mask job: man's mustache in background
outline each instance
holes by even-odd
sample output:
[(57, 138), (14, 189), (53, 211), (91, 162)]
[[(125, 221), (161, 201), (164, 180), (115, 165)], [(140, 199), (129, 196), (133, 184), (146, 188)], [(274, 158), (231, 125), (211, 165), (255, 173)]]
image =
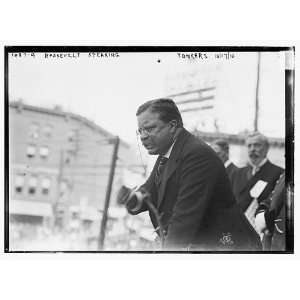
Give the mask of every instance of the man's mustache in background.
[(259, 156), (259, 154), (258, 153), (253, 151), (254, 152), (250, 152), (249, 157), (252, 158), (258, 158)]

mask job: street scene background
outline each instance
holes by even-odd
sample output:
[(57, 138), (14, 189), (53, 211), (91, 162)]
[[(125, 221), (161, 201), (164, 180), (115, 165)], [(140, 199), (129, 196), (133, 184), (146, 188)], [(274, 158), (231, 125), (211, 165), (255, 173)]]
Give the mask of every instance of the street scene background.
[(182, 114), (185, 127), (208, 143), (220, 138), (228, 140), (230, 147), (230, 159), (241, 167), (247, 163), (247, 153), (244, 144), (245, 134), (257, 129), (270, 139), (269, 159), (276, 164), (285, 168), (284, 138), (285, 134), (285, 54), (281, 52), (83, 52), (17, 52), (9, 54), (9, 104), (9, 251), (91, 251), (102, 250), (131, 251), (150, 250), (156, 237), (147, 213), (131, 217), (117, 199), (118, 190), (124, 185), (131, 188), (142, 184), (149, 174), (156, 158), (148, 156), (136, 137), (136, 109), (145, 101), (162, 97), (171, 97), (177, 104)]

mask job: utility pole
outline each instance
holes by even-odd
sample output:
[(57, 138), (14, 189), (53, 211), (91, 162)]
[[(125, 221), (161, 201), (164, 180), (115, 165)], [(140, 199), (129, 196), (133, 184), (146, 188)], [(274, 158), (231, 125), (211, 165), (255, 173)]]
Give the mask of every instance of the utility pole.
[(118, 136), (111, 140), (114, 146), (111, 164), (108, 182), (106, 193), (104, 208), (101, 223), (99, 238), (98, 243), (98, 248), (99, 250), (103, 250), (105, 237), (107, 220), (108, 216), (108, 211), (111, 193), (113, 180), (116, 166), (118, 152), (119, 144), (120, 140)]
[(60, 187), (61, 189), (61, 183), (63, 178), (64, 162), (64, 151), (62, 150), (60, 150), (59, 166), (58, 170), (57, 183), (57, 193), (54, 208), (55, 226), (59, 225), (58, 224), (59, 212), (58, 207), (59, 209), (60, 195), (60, 191), (61, 193)]
[(259, 108), (259, 94), (260, 76), (260, 72), (261, 56), (261, 52), (258, 52), (258, 56), (257, 73), (256, 91), (255, 106), (255, 110), (254, 127), (254, 131), (258, 131), (258, 126)]

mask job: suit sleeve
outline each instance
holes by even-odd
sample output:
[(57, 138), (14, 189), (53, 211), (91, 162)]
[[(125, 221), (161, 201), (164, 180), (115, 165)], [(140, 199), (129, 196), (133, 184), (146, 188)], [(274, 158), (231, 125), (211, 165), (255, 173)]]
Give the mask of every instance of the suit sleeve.
[(179, 183), (179, 190), (176, 203), (174, 207), (173, 214), (169, 222), (168, 231), (165, 242), (165, 246), (171, 248), (175, 246), (178, 247), (187, 247), (192, 241), (196, 233), (203, 223), (207, 208), (210, 201), (218, 179), (220, 166), (213, 155), (209, 152), (199, 153), (198, 152), (188, 154), (182, 163), (181, 173)]

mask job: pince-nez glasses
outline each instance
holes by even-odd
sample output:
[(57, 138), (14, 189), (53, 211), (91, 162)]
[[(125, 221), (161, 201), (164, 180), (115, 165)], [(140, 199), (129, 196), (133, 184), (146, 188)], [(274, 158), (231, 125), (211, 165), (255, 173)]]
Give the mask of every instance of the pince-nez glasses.
[(149, 136), (154, 131), (156, 127), (154, 126), (150, 127), (144, 128), (139, 128), (136, 130), (136, 134), (139, 136), (144, 135)]

